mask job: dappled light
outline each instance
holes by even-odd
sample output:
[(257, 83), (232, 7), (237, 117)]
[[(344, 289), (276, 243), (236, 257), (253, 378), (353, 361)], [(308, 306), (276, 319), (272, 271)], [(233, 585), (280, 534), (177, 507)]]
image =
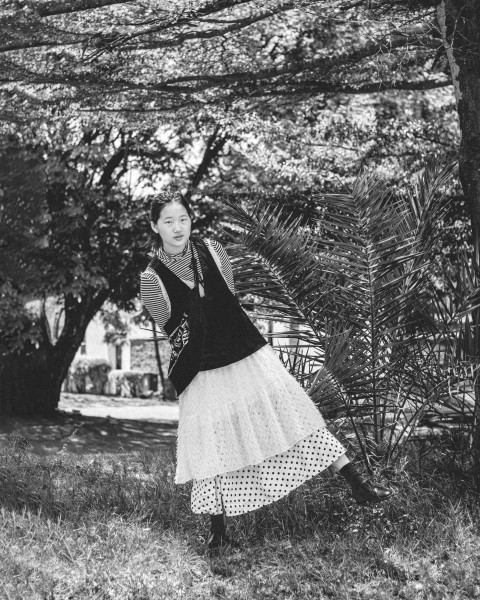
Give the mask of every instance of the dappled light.
[[(57, 415), (53, 418), (22, 418), (4, 417), (0, 424), (0, 445), (4, 447), (13, 439), (23, 439), (26, 447), (31, 452), (38, 455), (61, 455), (65, 453), (85, 454), (100, 453), (125, 453), (137, 450), (157, 450), (164, 447), (175, 445), (177, 424), (175, 417), (175, 408), (167, 404), (164, 409), (168, 412), (167, 418), (162, 418), (158, 408), (158, 402), (150, 402), (138, 399), (129, 399), (129, 402), (103, 396), (64, 394)], [(121, 410), (127, 410), (133, 415), (143, 408), (144, 414), (143, 418), (117, 418), (109, 416), (121, 403)], [(90, 408), (90, 413), (102, 413), (103, 416), (82, 415), (82, 411), (88, 413)]]

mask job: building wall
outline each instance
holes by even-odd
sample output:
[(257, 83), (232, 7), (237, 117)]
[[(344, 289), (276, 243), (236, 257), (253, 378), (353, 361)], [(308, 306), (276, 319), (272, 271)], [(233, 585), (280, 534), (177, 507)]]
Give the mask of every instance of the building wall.
[(85, 351), (82, 353), (94, 358), (103, 358), (109, 361), (112, 366), (115, 366), (111, 359), (111, 350), (104, 340), (105, 333), (105, 329), (99, 318), (96, 317), (88, 324), (85, 337)]

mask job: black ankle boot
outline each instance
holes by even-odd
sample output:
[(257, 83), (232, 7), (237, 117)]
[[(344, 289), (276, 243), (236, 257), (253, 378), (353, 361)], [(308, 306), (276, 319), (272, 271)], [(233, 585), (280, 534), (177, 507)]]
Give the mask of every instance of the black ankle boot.
[(227, 534), (224, 516), (222, 513), (218, 515), (211, 515), (211, 532), (207, 542), (208, 549), (211, 555), (214, 555), (227, 547), (234, 548), (238, 547), (238, 544), (234, 543)]
[(384, 487), (370, 481), (361, 473), (353, 463), (349, 463), (339, 470), (339, 472), (348, 482), (351, 486), (353, 499), (358, 503), (362, 505), (369, 502), (374, 503), (380, 502), (386, 499), (391, 495), (391, 491)]

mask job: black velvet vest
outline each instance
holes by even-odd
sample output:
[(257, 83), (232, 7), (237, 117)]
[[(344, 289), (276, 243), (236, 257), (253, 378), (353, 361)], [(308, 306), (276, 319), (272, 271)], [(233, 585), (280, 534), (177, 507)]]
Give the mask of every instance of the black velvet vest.
[(149, 265), (158, 275), (165, 287), (171, 304), (171, 315), (164, 327), (172, 347), (172, 355), (169, 372), (169, 376), (178, 394), (182, 393), (199, 371), (211, 370), (234, 363), (252, 354), (267, 343), (241, 307), (236, 297), (231, 292), (205, 243), (200, 238), (191, 238), (199, 256), (205, 296), (199, 297), (198, 283), (192, 290), (164, 264), (158, 257), (154, 257)]

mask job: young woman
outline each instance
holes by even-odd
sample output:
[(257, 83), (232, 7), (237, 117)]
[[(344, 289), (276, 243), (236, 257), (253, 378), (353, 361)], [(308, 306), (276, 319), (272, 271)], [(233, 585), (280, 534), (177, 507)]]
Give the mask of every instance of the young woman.
[(192, 211), (180, 194), (157, 195), (151, 204), (150, 217), (152, 232), (152, 260), (141, 276), (141, 299), (151, 316), (168, 337), (172, 348), (169, 376), (179, 396), (179, 417), (177, 451), (176, 483), (181, 484), (193, 480), (191, 503), (193, 512), (211, 514), (211, 532), (208, 543), (210, 550), (230, 543), (226, 530), (225, 516), (242, 514), (278, 500), (307, 480), (331, 465), (351, 484), (353, 498), (360, 503), (382, 501), (390, 495), (390, 491), (369, 481), (359, 473), (346, 456), (344, 448), (326, 428), (323, 418), (305, 391), (288, 372), (247, 316), (236, 299), (232, 269), (226, 252), (217, 241), (191, 238)]

